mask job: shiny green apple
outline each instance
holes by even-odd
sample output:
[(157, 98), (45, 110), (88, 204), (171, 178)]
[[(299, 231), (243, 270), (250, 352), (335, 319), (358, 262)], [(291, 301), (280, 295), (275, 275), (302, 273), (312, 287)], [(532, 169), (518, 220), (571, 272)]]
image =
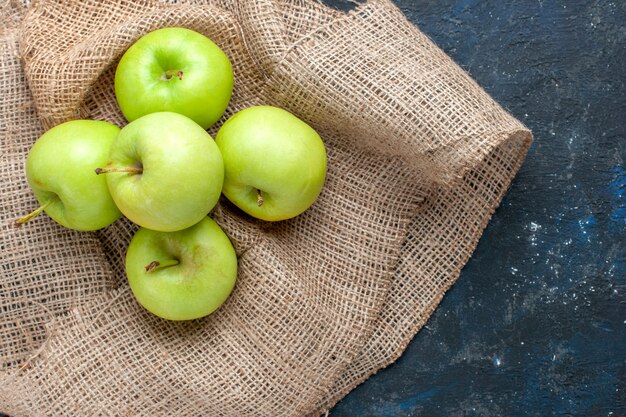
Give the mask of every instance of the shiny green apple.
[(250, 215), (263, 220), (274, 221), (289, 219), (302, 213), (313, 204), (321, 192), (326, 175), (327, 161), (324, 144), (316, 131), (303, 121), (285, 110), (270, 106), (258, 106), (245, 109), (237, 113), (224, 123), (215, 139), (224, 159), (225, 175), (223, 193), (234, 204)]
[(233, 247), (229, 239), (219, 226), (209, 217), (205, 217), (202, 221), (187, 229), (175, 232), (158, 232), (143, 228), (138, 231), (132, 239), (126, 255), (126, 271), (131, 289), (138, 302), (150, 312), (162, 318), (173, 320), (190, 320), (200, 318), (210, 314), (223, 304), (233, 290), (237, 275), (237, 258)]
[(114, 83), (116, 96), (121, 110), (128, 121), (133, 121), (146, 114), (164, 111), (171, 111), (185, 115), (206, 129), (220, 118), (228, 105), (233, 90), (233, 74), (231, 65), (227, 56), (218, 46), (205, 36), (192, 30), (176, 27), (170, 27), (156, 30), (145, 35), (135, 42), (125, 53), (117, 66)]
[(24, 223), (44, 211), (59, 224), (72, 229), (84, 231), (95, 230), (108, 226), (121, 216), (109, 192), (105, 179), (94, 175), (93, 167), (107, 162), (110, 147), (120, 130), (117, 126), (103, 121), (83, 120), (75, 120), (58, 125), (47, 131), (37, 140), (30, 150), (26, 162), (26, 178), (40, 205), (38, 209), (17, 221), (18, 225)]
[(202, 220), (217, 203), (222, 189), (224, 171), (222, 157), (214, 141), (206, 131), (192, 120), (180, 114), (169, 112), (159, 112), (144, 116), (126, 125), (112, 143), (108, 161), (104, 167), (98, 167), (97, 173), (106, 175), (107, 183), (113, 199), (123, 214), (129, 219), (140, 226), (159, 231), (175, 231), (184, 229)]

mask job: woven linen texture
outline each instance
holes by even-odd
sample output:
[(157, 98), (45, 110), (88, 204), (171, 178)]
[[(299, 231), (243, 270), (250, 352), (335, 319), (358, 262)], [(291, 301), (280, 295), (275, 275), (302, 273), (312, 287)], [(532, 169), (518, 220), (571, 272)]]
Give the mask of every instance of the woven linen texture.
[[(321, 414), (374, 372), (394, 361), (425, 322), (467, 262), (483, 230), (521, 164), (532, 139), (530, 132), (489, 97), (483, 90), (388, 1), (371, 0), (346, 14), (309, 0), (157, 1), (42, 0), (31, 6), (10, 0), (2, 4), (0, 38), (0, 226), (0, 305), (0, 410), (14, 416), (132, 415), (145, 416), (288, 416)], [(289, 221), (268, 223), (251, 219), (223, 199), (210, 214), (233, 240), (239, 259), (239, 277), (233, 294), (214, 315), (185, 323), (164, 321), (146, 312), (135, 301), (125, 279), (123, 256), (137, 226), (124, 219), (98, 232), (82, 233), (66, 230), (44, 215), (17, 229), (11, 222), (38, 205), (27, 185), (23, 168), (28, 150), (45, 129), (78, 117), (106, 120), (121, 126), (126, 123), (115, 101), (113, 82), (115, 67), (125, 50), (142, 35), (160, 27), (183, 26), (207, 35), (229, 55), (235, 75), (234, 95), (225, 115), (209, 132), (214, 136), (222, 122), (238, 110), (263, 103), (285, 108), (312, 125), (324, 139), (328, 154), (328, 176), (322, 195), (309, 211)]]

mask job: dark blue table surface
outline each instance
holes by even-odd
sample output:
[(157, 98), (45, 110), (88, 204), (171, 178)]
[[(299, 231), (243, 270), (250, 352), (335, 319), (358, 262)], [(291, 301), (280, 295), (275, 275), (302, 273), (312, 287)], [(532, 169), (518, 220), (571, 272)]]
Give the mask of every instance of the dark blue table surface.
[[(536, 139), (522, 168), (484, 234), (470, 262), (425, 327), (397, 362), (363, 383), (330, 411), (330, 416), (626, 416), (626, 99), (626, 5), (625, 1), (580, 0), (524, 0), (513, 2), (490, 0), (394, 0), (407, 16), (477, 80), (495, 99), (533, 130)], [(352, 7), (348, 0), (325, 1), (342, 8)]]
[[(536, 139), (524, 164), (486, 230), (472, 258), (425, 327), (414, 339), (400, 360), (362, 384), (332, 409), (329, 416), (626, 416), (626, 142), (626, 2), (591, 0), (528, 0), (505, 2), (493, 0), (394, 0), (404, 13), (483, 86), (493, 97), (532, 130)], [(343, 8), (349, 7), (348, 1), (326, 1)]]

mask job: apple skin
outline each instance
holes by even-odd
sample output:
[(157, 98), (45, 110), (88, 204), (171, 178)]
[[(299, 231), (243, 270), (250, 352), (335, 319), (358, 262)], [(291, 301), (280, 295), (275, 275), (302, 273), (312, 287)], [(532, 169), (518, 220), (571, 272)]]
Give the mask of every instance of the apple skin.
[[(138, 302), (151, 313), (168, 320), (190, 320), (200, 318), (210, 314), (223, 304), (233, 290), (237, 275), (237, 259), (235, 251), (228, 237), (212, 218), (206, 217), (202, 221), (187, 229), (169, 233), (140, 228), (131, 241), (126, 256), (126, 272), (131, 289)], [(145, 267), (155, 261), (177, 260), (180, 264), (168, 266), (147, 272)]]
[[(133, 121), (146, 114), (164, 111), (172, 111), (189, 117), (205, 129), (211, 126), (221, 117), (228, 105), (233, 90), (233, 74), (231, 64), (226, 54), (207, 37), (191, 30), (173, 27), (156, 30), (145, 35), (135, 42), (125, 53), (117, 66), (114, 83), (116, 96), (121, 110), (128, 121)], [(177, 71), (182, 71), (180, 80)]]
[(144, 116), (126, 125), (112, 143), (107, 168), (131, 167), (141, 167), (144, 171), (139, 174), (134, 173), (112, 172), (106, 174), (108, 187), (115, 202), (123, 214), (134, 223), (153, 230), (170, 232), (184, 229), (202, 220), (216, 204), (220, 196), (224, 173), (222, 157), (214, 141), (206, 131), (190, 119), (182, 115), (169, 112), (160, 112)]
[[(285, 110), (270, 106), (256, 106), (241, 110), (224, 123), (216, 136), (216, 142), (224, 158), (225, 174), (223, 193), (233, 203), (251, 216), (268, 221), (277, 221), (292, 218), (302, 213), (313, 204), (321, 192), (326, 175), (327, 161), (324, 144), (314, 129), (304, 122)], [(263, 199), (262, 206), (258, 204), (258, 191)]]
[(92, 167), (106, 163), (110, 147), (120, 130), (117, 126), (103, 121), (85, 120), (75, 120), (60, 124), (46, 131), (35, 143), (29, 151), (25, 167), (27, 181), (41, 206), (48, 204), (44, 211), (54, 220), (67, 228), (83, 231), (97, 230), (109, 225), (122, 216), (109, 193), (105, 179), (94, 174)]

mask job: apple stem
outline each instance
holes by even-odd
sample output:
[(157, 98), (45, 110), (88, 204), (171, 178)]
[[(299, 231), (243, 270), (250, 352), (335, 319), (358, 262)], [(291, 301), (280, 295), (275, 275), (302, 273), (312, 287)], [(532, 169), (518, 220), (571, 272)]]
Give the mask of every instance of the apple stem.
[(143, 168), (137, 167), (125, 167), (117, 168), (111, 167), (109, 168), (96, 168), (95, 171), (96, 175), (103, 174), (116, 172), (137, 173), (141, 173), (143, 172)]
[(257, 194), (257, 206), (260, 207), (263, 205), (264, 201), (264, 200), (261, 194), (261, 190), (258, 189), (256, 190)]
[(177, 76), (179, 80), (182, 80), (183, 78), (183, 71), (181, 70), (166, 70), (165, 73), (165, 79), (168, 80), (172, 78), (175, 74)]
[(42, 205), (30, 213), (16, 220), (15, 223), (16, 226), (20, 226), (25, 223), (31, 220), (37, 216), (49, 206), (56, 198), (52, 198)]
[(175, 259), (171, 259), (173, 260), (166, 260), (162, 262), (154, 261), (149, 264), (145, 267), (146, 272), (152, 272), (156, 270), (171, 266), (179, 265), (179, 261)]

